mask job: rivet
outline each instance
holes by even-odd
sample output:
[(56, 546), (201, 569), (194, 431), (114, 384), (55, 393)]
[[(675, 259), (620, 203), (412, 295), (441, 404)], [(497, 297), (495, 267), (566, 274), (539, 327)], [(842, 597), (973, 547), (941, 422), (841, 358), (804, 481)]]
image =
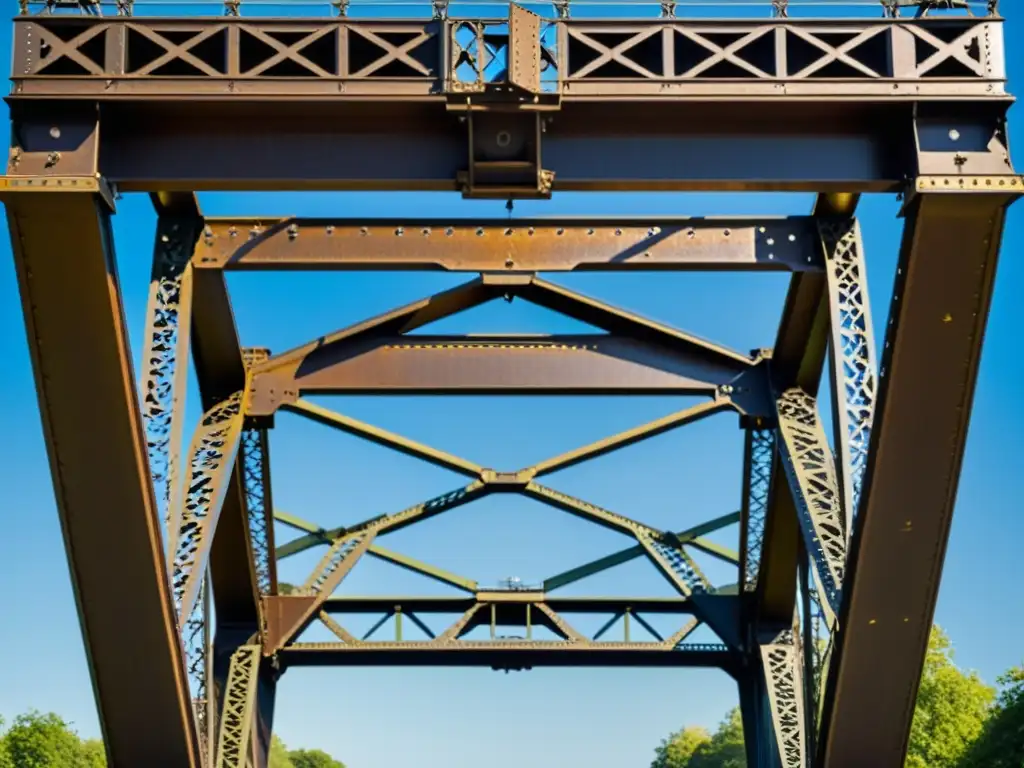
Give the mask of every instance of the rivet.
[(484, 235), (484, 228), (480, 227), (476, 229), (476, 236), (480, 236)]
[(774, 238), (768, 238), (767, 240), (767, 244), (770, 245), (770, 246), (775, 244), (775, 242)]
[(396, 236), (400, 237), (404, 235), (404, 228), (402, 227), (397, 227), (394, 232)]
[(364, 226), (360, 228), (360, 235), (363, 236), (367, 236), (369, 233), (368, 228)]
[(948, 132), (949, 138), (953, 141), (958, 141), (960, 137), (960, 132), (956, 129), (952, 129)]
[(763, 234), (766, 232), (766, 228), (762, 226), (762, 227), (759, 228), (759, 232)]
[(790, 242), (795, 242), (796, 238), (797, 237), (793, 234), (789, 234), (788, 238)]
[(506, 228), (505, 231), (505, 235), (510, 237), (513, 233), (513, 229), (511, 228)]
[(528, 235), (530, 236), (534, 235), (535, 231), (534, 227), (529, 227), (527, 231)]
[(429, 227), (426, 227), (422, 228), (421, 232), (424, 236), (428, 236), (431, 234), (431, 230)]
[(49, 129), (49, 134), (53, 139), (57, 139), (61, 137), (61, 132), (60, 127), (54, 126)]
[(451, 227), (447, 227), (445, 231), (446, 236), (450, 237), (454, 234), (454, 229)]
[(687, 236), (690, 240), (691, 239), (695, 238), (695, 230), (691, 227), (687, 232)]
[(870, 624), (868, 625), (872, 625), (876, 624), (876, 620), (874, 619), (870, 619), (868, 623)]
[(328, 225), (326, 228), (326, 234), (329, 235), (333, 235), (335, 231), (335, 229), (334, 225)]
[(616, 230), (615, 228), (614, 234), (617, 236), (621, 236), (622, 232), (622, 230), (617, 228)]
[(728, 237), (729, 235), (730, 237), (731, 232), (729, 229), (725, 229), (724, 232), (724, 236)]
[(556, 235), (560, 236), (564, 234), (564, 229), (562, 228), (558, 228), (556, 231)]

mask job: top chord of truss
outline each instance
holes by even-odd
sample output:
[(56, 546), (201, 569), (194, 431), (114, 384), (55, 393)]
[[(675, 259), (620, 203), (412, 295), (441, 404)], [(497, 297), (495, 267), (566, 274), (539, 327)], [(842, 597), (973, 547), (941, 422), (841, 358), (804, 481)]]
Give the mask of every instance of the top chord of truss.
[[(842, 16), (859, 17), (882, 16), (894, 18), (899, 16), (934, 17), (949, 12), (978, 16), (998, 15), (998, 0), (523, 0), (519, 4), (542, 16), (553, 18), (567, 18), (575, 14), (585, 17), (616, 16), (706, 17), (720, 15), (732, 18), (799, 17)], [(248, 13), (255, 15), (315, 16), (320, 15), (354, 16), (377, 15), (391, 17), (432, 17), (461, 16), (464, 9), (472, 8), (475, 15), (488, 6), (505, 7), (505, 0), (19, 0), (20, 12), (27, 15), (66, 14), (140, 16), (165, 15), (172, 10), (176, 16), (183, 11), (202, 17), (221, 12), (230, 16)]]

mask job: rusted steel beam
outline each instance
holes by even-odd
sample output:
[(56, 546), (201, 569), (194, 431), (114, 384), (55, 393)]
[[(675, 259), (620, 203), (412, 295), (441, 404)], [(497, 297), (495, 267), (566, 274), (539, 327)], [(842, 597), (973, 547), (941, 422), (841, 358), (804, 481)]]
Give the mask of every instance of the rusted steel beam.
[(80, 192), (3, 192), (20, 287), (57, 505), (103, 735), (111, 765), (173, 765), (194, 768), (201, 766), (181, 644), (175, 622), (156, 507), (147, 461), (142, 422), (117, 276), (109, 210), (95, 179)]
[(853, 532), (838, 633), (832, 653), (819, 742), (819, 763), (826, 768), (902, 764), (945, 554), (1007, 205), (1018, 196), (1003, 190), (935, 192), (930, 180), (920, 178), (906, 208), (907, 219), (881, 366), (880, 386), (860, 509)]
[(322, 349), (289, 377), (286, 372), (258, 374), (249, 409), (250, 414), (272, 413), (279, 404), (279, 397), (293, 391), (309, 394), (414, 394), (468, 394), (491, 393), (520, 394), (692, 394), (713, 395), (721, 385), (732, 382), (736, 376), (708, 369), (690, 358), (629, 339), (603, 335), (522, 337), (400, 336), (377, 338), (363, 343)]
[[(595, 394), (637, 392), (715, 395), (722, 386), (743, 383), (741, 407), (764, 413), (765, 382), (762, 359), (743, 356), (726, 348), (600, 302), (530, 275), (485, 274), (479, 279), (320, 338), (255, 366), (247, 409), (250, 415), (268, 415), (306, 393), (541, 393)], [(607, 331), (609, 335), (432, 337), (401, 335), (428, 323), (502, 296), (524, 299)]]
[(535, 272), (586, 270), (632, 271), (683, 270), (764, 270), (821, 271), (822, 261), (816, 226), (812, 217), (749, 219), (537, 219), (450, 221), (435, 219), (356, 220), (340, 219), (265, 218), (207, 219), (205, 235), (200, 241), (193, 264), (198, 268), (219, 268), (231, 270), (438, 270), (479, 272), (496, 271)]

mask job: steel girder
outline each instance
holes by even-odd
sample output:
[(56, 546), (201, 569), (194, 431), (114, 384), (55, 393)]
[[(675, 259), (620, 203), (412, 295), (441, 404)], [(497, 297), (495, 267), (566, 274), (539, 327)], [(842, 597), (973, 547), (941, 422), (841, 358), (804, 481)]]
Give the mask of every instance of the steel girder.
[[(543, 197), (555, 190), (696, 189), (781, 189), (836, 192), (893, 191), (918, 174), (991, 176), (1008, 172), (1001, 157), (987, 150), (1012, 99), (1006, 94), (1002, 18), (947, 19), (599, 20), (567, 19), (539, 23), (515, 45), (496, 46), (497, 65), (524, 56), (545, 73), (529, 100), (497, 91), (489, 75), (460, 65), (478, 58), (504, 21), (466, 19), (400, 20), (211, 18), (79, 18), (35, 16), (15, 20), (12, 106), (19, 126), (15, 175), (90, 173), (99, 147), (98, 171), (122, 190), (332, 188), (450, 190), (478, 196), (517, 194)], [(487, 162), (518, 162), (527, 172), (486, 175)], [(63, 102), (59, 137), (50, 137), (53, 103)], [(241, 53), (252, 39), (269, 52), (262, 58)], [(942, 123), (955, 122), (960, 140), (951, 148)], [(502, 151), (491, 139), (504, 130), (513, 138)], [(717, 36), (724, 27), (738, 42), (723, 45)], [(750, 132), (750, 110), (757, 110), (759, 131)], [(261, 152), (267, 140), (289, 152)], [(300, 51), (290, 41), (299, 33), (308, 45)], [(37, 55), (37, 40), (50, 47), (48, 57)], [(410, 41), (403, 45), (388, 42), (395, 33)], [(955, 164), (954, 153), (967, 158), (966, 167)], [(142, 56), (136, 39), (154, 52)], [(367, 57), (367, 42), (380, 54)]]

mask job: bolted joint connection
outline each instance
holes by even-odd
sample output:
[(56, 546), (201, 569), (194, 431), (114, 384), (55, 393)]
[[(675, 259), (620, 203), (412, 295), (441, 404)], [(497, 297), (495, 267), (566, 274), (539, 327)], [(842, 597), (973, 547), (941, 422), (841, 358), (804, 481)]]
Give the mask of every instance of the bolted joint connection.
[(483, 469), (480, 474), (481, 482), (499, 492), (517, 492), (526, 488), (533, 478), (535, 472), (531, 469), (521, 470), (514, 472), (500, 472), (490, 469)]

